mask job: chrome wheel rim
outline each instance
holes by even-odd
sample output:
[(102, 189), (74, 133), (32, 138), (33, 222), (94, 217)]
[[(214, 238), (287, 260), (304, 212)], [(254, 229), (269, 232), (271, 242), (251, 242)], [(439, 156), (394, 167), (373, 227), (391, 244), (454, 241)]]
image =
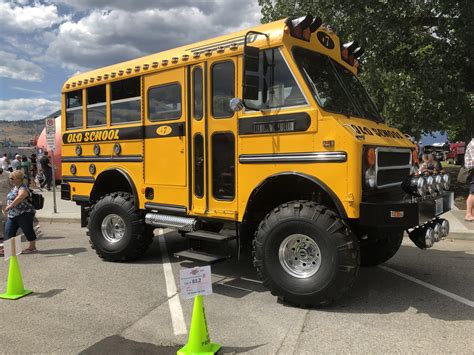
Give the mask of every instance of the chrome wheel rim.
[(119, 215), (111, 214), (106, 216), (102, 222), (101, 227), (102, 234), (107, 241), (111, 243), (116, 243), (120, 241), (124, 237), (125, 231), (125, 223), (123, 219)]
[(297, 278), (308, 278), (315, 274), (319, 269), (321, 265), (321, 253), (317, 244), (313, 239), (306, 235), (300, 234), (292, 234), (284, 239), (279, 248), (279, 261), (284, 270), (291, 275)]

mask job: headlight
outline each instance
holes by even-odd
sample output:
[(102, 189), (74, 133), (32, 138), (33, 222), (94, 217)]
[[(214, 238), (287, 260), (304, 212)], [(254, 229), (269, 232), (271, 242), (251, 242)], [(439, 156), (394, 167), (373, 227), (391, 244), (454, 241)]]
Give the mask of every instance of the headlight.
[(441, 174), (439, 174), (434, 177), (434, 183), (435, 189), (436, 191), (441, 193), (443, 190), (443, 178)]
[(451, 178), (449, 174), (443, 174), (442, 177), (443, 182), (443, 186), (445, 190), (449, 190), (451, 182)]
[(426, 180), (427, 188), (427, 193), (429, 194), (433, 194), (434, 192), (434, 180), (433, 176), (425, 176), (424, 179)]
[(372, 167), (370, 168), (368, 168), (365, 173), (365, 182), (367, 186), (371, 188), (375, 188), (376, 184), (376, 173), (374, 168)]

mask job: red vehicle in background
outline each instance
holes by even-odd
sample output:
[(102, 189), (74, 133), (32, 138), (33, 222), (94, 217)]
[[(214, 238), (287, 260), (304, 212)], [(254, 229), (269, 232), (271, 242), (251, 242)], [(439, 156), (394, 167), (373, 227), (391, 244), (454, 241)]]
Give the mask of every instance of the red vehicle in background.
[(462, 165), (464, 164), (464, 162), (465, 142), (456, 142), (454, 143), (450, 143), (450, 151), (446, 154), (446, 159), (449, 164), (453, 164)]

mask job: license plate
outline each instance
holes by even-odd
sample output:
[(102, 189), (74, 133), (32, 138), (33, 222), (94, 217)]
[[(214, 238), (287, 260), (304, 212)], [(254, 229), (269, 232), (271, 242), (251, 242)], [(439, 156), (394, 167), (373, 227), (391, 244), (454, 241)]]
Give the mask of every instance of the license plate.
[(435, 201), (435, 215), (438, 215), (442, 213), (443, 211), (443, 199), (441, 198), (437, 198)]

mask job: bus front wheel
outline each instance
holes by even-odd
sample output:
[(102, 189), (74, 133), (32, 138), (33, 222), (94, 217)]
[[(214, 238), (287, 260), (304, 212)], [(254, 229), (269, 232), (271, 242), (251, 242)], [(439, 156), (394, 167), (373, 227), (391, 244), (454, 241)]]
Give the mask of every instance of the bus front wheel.
[(269, 213), (259, 225), (254, 242), (254, 264), (265, 286), (282, 301), (293, 305), (305, 307), (317, 306), (325, 306), (337, 299), (350, 289), (356, 280), (359, 269), (359, 245), (355, 235), (337, 214), (323, 206), (311, 201), (292, 201), (279, 206)]

